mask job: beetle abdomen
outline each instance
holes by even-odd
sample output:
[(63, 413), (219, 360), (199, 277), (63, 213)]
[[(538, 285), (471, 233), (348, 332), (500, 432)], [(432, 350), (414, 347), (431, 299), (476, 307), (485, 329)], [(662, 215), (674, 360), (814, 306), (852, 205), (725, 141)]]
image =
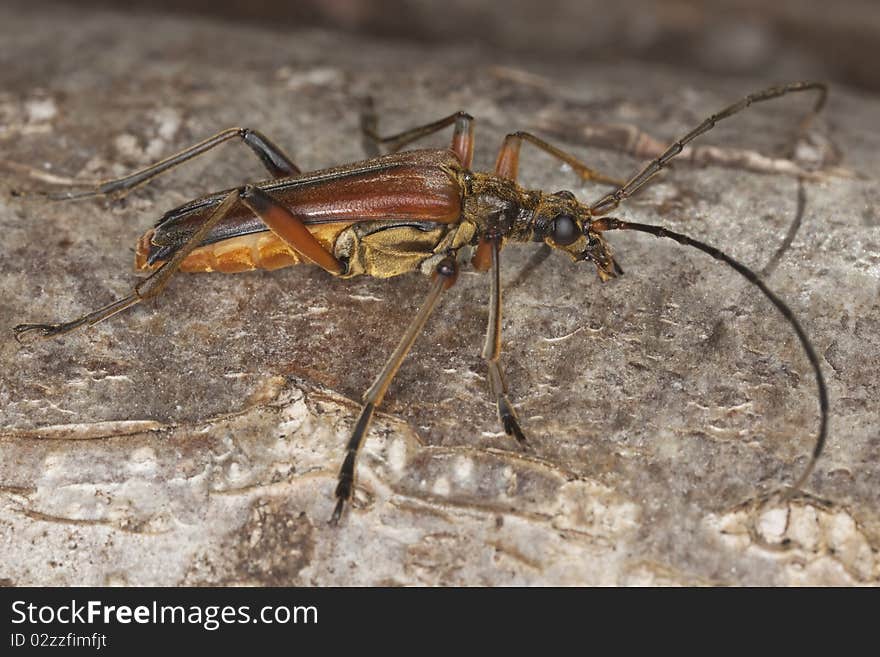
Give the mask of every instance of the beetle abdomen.
[[(242, 235), (198, 247), (191, 252), (181, 263), (180, 270), (184, 272), (209, 272), (234, 273), (258, 269), (273, 270), (298, 264), (309, 261), (298, 254), (269, 230)], [(152, 229), (139, 238), (135, 258), (135, 270), (143, 272), (152, 272), (164, 264), (174, 253), (169, 254), (167, 258), (150, 258), (157, 250), (151, 239), (154, 231)], [(338, 233), (351, 224), (339, 222), (338, 223), (310, 226), (310, 230), (324, 247), (331, 253)]]

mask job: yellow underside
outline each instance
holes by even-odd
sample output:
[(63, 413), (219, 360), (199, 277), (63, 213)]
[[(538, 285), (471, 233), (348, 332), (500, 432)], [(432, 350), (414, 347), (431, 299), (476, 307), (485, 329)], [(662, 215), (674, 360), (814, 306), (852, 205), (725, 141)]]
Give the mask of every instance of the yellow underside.
[[(310, 261), (297, 253), (283, 242), (273, 233), (266, 231), (231, 238), (209, 245), (196, 248), (181, 264), (180, 272), (209, 272), (234, 273), (258, 269), (273, 270)], [(309, 226), (310, 231), (327, 250), (332, 253), (335, 240), (341, 230), (351, 224), (341, 222)], [(154, 262), (151, 266), (146, 262), (149, 246), (150, 230), (140, 241), (136, 254), (135, 267), (137, 271), (156, 271), (165, 261)]]

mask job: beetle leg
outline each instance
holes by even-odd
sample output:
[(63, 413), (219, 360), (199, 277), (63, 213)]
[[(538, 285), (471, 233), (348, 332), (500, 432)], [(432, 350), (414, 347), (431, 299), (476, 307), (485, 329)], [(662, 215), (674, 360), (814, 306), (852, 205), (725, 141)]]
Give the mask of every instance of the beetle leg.
[(357, 455), (367, 431), (376, 407), (380, 404), (393, 378), (438, 302), (443, 292), (454, 284), (458, 274), (458, 266), (454, 256), (449, 256), (440, 261), (435, 269), (431, 288), (425, 300), (401, 338), (396, 348), (371, 386), (363, 395), (364, 405), (346, 448), (346, 453), (338, 474), (338, 483), (335, 493), (337, 500), (330, 522), (335, 525), (341, 517), (345, 503), (352, 497), (356, 461)]
[(346, 267), (321, 244), (307, 228), (301, 219), (258, 187), (248, 184), (242, 190), (241, 201), (259, 217), (275, 235), (298, 253), (335, 275), (343, 274)]
[(378, 120), (372, 99), (368, 97), (365, 101), (361, 116), (361, 127), (364, 139), (364, 148), (369, 157), (379, 156), (381, 146), (385, 146), (388, 152), (393, 153), (410, 143), (434, 133), (454, 124), (454, 128), (451, 148), (456, 154), (464, 167), (469, 169), (472, 163), (474, 138), (473, 133), (473, 117), (462, 110), (436, 121), (387, 137), (381, 137), (378, 133)]
[(175, 253), (172, 258), (147, 278), (140, 281), (134, 288), (133, 293), (72, 321), (54, 324), (22, 324), (15, 326), (13, 330), (16, 340), (21, 341), (22, 336), (33, 333), (35, 337), (49, 338), (66, 333), (82, 326), (92, 326), (144, 300), (158, 296), (164, 288), (172, 275), (177, 272), (181, 264), (192, 251), (200, 245), (214, 226), (218, 223), (233, 209), (240, 199), (239, 190), (233, 190), (209, 217)]
[(527, 141), (545, 152), (569, 165), (583, 180), (618, 186), (623, 185), (622, 181), (593, 170), (572, 155), (563, 151), (534, 135), (530, 133), (520, 131), (506, 136), (497, 158), (495, 168), (496, 174), (515, 181), (518, 175), (519, 157), (522, 141)]
[(491, 254), (490, 293), (487, 329), (482, 355), (487, 365), (491, 392), (495, 399), (499, 417), (506, 434), (514, 436), (520, 444), (526, 444), (527, 440), (521, 428), (515, 411), (507, 396), (507, 387), (500, 364), (501, 338), (501, 299), (500, 276), (500, 254), (501, 240), (500, 235), (486, 236), (483, 243), (487, 244)]
[(211, 137), (151, 165), (122, 177), (85, 185), (86, 189), (50, 192), (45, 195), (52, 200), (77, 200), (107, 195), (116, 192), (125, 193), (182, 163), (195, 158), (223, 143), (232, 139), (238, 138), (254, 152), (273, 177), (296, 176), (301, 170), (274, 144), (260, 132), (246, 128), (235, 127), (224, 130)]

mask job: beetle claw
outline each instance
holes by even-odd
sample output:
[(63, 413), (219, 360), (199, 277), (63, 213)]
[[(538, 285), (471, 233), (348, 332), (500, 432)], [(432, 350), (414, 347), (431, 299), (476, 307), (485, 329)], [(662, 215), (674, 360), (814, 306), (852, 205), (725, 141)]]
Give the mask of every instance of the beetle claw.
[(345, 502), (345, 500), (343, 497), (339, 497), (337, 501), (336, 505), (330, 519), (327, 523), (333, 526), (337, 526), (341, 518)]
[(503, 414), (502, 419), (503, 427), (507, 435), (515, 437), (519, 444), (523, 446), (528, 446), (529, 443), (516, 417), (511, 414)]
[[(57, 324), (20, 324), (13, 328), (14, 339), (21, 344), (41, 338), (48, 338), (63, 332), (63, 325)], [(21, 338), (28, 334), (33, 334), (24, 340)]]

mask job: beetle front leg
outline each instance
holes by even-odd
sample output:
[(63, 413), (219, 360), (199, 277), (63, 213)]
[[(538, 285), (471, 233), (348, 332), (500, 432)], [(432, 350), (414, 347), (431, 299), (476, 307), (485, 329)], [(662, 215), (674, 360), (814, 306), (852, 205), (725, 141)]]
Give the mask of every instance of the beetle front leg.
[(495, 169), (496, 174), (515, 181), (518, 175), (520, 149), (523, 141), (527, 141), (550, 155), (568, 164), (584, 180), (621, 187), (624, 182), (606, 175), (592, 169), (571, 154), (567, 153), (532, 134), (527, 132), (520, 131), (506, 136), (497, 158)]
[(381, 402), (392, 380), (438, 302), (443, 292), (448, 289), (455, 283), (458, 272), (458, 265), (454, 256), (450, 255), (439, 262), (435, 269), (431, 288), (425, 300), (372, 385), (363, 395), (364, 405), (346, 448), (346, 454), (338, 474), (338, 483), (335, 492), (337, 502), (330, 520), (330, 524), (336, 524), (341, 517), (345, 503), (352, 497), (357, 456), (373, 416), (375, 410)]
[(238, 138), (254, 152), (272, 177), (297, 176), (301, 171), (282, 150), (260, 132), (252, 129), (235, 127), (224, 130), (177, 153), (144, 168), (121, 177), (93, 183), (72, 183), (76, 187), (85, 187), (85, 189), (51, 192), (45, 194), (50, 200), (78, 200), (118, 193), (126, 193), (134, 188), (183, 163), (199, 156), (227, 141)]
[(66, 333), (82, 326), (92, 326), (112, 316), (145, 300), (158, 296), (165, 287), (173, 274), (177, 272), (181, 264), (192, 251), (200, 245), (210, 232), (212, 228), (224, 218), (240, 201), (240, 190), (234, 190), (218, 206), (210, 216), (175, 254), (172, 258), (150, 276), (137, 284), (131, 295), (110, 303), (73, 321), (53, 324), (21, 324), (12, 328), (17, 341), (21, 342), (24, 335), (46, 338), (53, 337)]

